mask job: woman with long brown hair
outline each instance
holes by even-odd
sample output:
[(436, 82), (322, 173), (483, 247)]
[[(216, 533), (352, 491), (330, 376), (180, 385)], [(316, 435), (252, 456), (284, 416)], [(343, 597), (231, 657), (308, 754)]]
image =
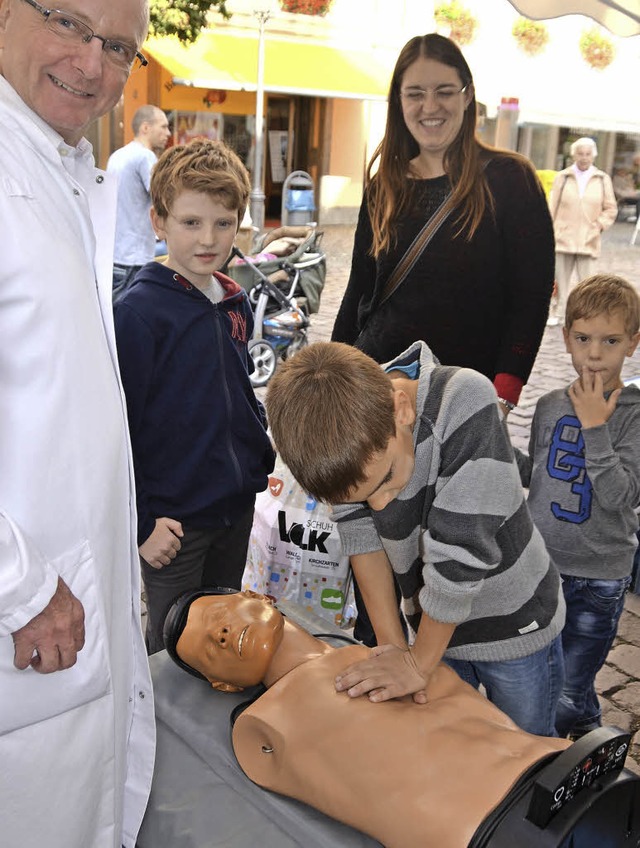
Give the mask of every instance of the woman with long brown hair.
[[(505, 413), (515, 405), (532, 368), (544, 329), (554, 280), (554, 249), (552, 224), (543, 192), (532, 165), (521, 155), (488, 147), (476, 138), (476, 102), (472, 74), (459, 48), (450, 40), (434, 33), (412, 38), (401, 51), (391, 79), (385, 135), (370, 161), (355, 238), (351, 274), (331, 339), (357, 345), (379, 362), (391, 360), (417, 339), (425, 340), (442, 364), (475, 368), (493, 381)], [(412, 243), (436, 211), (444, 219), (390, 295), (388, 283)]]

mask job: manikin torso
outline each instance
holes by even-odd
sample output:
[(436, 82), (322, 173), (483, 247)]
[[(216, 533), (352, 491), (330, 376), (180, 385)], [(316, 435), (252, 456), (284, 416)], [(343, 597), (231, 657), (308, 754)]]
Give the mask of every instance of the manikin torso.
[(241, 767), (254, 783), (305, 802), (379, 840), (388, 848), (465, 848), (482, 821), (532, 763), (569, 746), (569, 741), (532, 736), (520, 730), (511, 720), (442, 664), (431, 678), (426, 705), (416, 705), (410, 697), (376, 704), (363, 697), (353, 699), (335, 690), (335, 675), (348, 665), (369, 656), (369, 650), (361, 645), (332, 650), (300, 664), (284, 675), (238, 718), (233, 731), (233, 746)]

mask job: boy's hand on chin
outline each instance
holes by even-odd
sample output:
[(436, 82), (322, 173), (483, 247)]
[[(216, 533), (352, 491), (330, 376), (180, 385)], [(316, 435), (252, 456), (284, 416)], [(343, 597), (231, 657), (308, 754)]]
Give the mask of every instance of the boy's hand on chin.
[(358, 697), (366, 694), (371, 702), (382, 702), (412, 694), (415, 703), (426, 703), (426, 693), (427, 679), (419, 670), (410, 651), (389, 644), (372, 648), (369, 659), (354, 664), (346, 668), (336, 679), (335, 685), (338, 692), (346, 691), (349, 697)]
[(608, 399), (605, 399), (603, 381), (600, 372), (593, 373), (585, 366), (582, 370), (582, 375), (569, 387), (569, 396), (582, 428), (587, 429), (605, 424), (614, 412), (621, 391), (620, 387), (612, 391)]

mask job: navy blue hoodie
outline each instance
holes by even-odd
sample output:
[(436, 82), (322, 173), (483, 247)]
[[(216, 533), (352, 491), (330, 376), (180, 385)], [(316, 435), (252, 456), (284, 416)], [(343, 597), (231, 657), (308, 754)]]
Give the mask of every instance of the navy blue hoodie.
[(139, 545), (153, 532), (156, 517), (167, 516), (199, 529), (230, 523), (251, 506), (257, 492), (266, 489), (268, 473), (273, 469), (274, 455), (265, 427), (264, 410), (256, 398), (248, 376), (247, 342), (253, 331), (253, 314), (245, 291), (224, 274), (215, 274), (225, 291), (225, 298), (216, 305), (184, 278), (157, 262), (149, 263), (140, 270), (132, 287), (123, 295), (114, 308), (119, 364), (126, 396), (136, 478)]

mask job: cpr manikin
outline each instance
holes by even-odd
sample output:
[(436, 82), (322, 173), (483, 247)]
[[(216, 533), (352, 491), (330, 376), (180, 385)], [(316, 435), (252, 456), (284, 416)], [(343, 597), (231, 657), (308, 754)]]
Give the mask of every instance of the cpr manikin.
[(262, 682), (268, 689), (237, 718), (233, 730), (233, 747), (242, 770), (259, 786), (299, 799), (377, 839), (388, 848), (465, 848), (480, 824), (530, 766), (569, 746), (569, 741), (528, 735), (446, 666), (440, 665), (430, 680), (426, 704), (415, 704), (411, 698), (375, 703), (336, 691), (335, 678), (346, 666), (369, 655), (369, 649), (358, 644), (336, 649), (284, 618), (265, 597), (248, 591), (180, 598), (169, 613), (165, 629), (165, 644), (179, 665), (206, 678), (215, 688), (230, 692)]

